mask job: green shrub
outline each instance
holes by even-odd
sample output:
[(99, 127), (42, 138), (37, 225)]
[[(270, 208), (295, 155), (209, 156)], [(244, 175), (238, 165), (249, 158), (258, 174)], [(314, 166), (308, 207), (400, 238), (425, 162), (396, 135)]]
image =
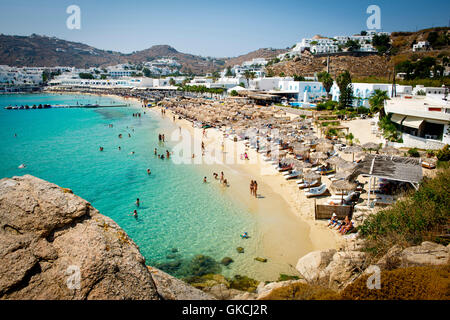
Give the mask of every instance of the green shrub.
[(397, 244), (404, 247), (408, 246), (417, 245), (426, 240), (436, 241), (436, 236), (444, 234), (449, 232), (448, 227), (450, 220), (450, 176), (450, 169), (447, 169), (438, 171), (435, 178), (431, 179), (424, 179), (418, 191), (410, 194), (403, 199), (398, 201), (392, 206), (386, 209), (380, 211), (368, 217), (358, 229), (362, 237), (366, 240), (364, 243), (366, 251), (375, 257), (378, 257), (386, 253), (393, 245)]
[(408, 155), (411, 157), (420, 157), (420, 155), (417, 149), (418, 148), (412, 148), (408, 150)]
[(445, 145), (442, 150), (437, 151), (436, 155), (439, 161), (449, 161), (450, 159), (450, 150), (449, 145)]

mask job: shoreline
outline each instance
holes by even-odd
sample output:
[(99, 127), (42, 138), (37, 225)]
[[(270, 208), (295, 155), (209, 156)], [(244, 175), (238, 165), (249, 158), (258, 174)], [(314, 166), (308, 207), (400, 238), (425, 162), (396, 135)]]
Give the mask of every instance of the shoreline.
[[(254, 237), (258, 239), (257, 250), (263, 258), (268, 258), (268, 263), (254, 262), (249, 270), (249, 276), (262, 281), (275, 281), (281, 273), (293, 275), (299, 275), (295, 267), (298, 260), (305, 255), (313, 251), (331, 249), (339, 249), (345, 241), (339, 234), (328, 228), (326, 221), (315, 221), (314, 216), (314, 200), (308, 199), (299, 191), (297, 185), (284, 179), (273, 167), (262, 160), (261, 155), (252, 149), (247, 149), (248, 157), (259, 160), (250, 164), (240, 163), (231, 165), (223, 164), (203, 164), (197, 165), (201, 171), (211, 171), (207, 180), (212, 180), (212, 172), (219, 172), (223, 171), (231, 186), (225, 192), (229, 193), (233, 199), (246, 207), (256, 221), (259, 234)], [(171, 110), (166, 110), (167, 114), (162, 117), (160, 113), (161, 107), (143, 108), (153, 113), (158, 118), (169, 122), (190, 132), (198, 137), (202, 137), (201, 128), (194, 128), (189, 120), (176, 118), (176, 122), (172, 120), (173, 115)], [(222, 133), (215, 128), (207, 129), (208, 139), (205, 143), (206, 149), (221, 150), (220, 140)], [(120, 100), (130, 102), (130, 106), (142, 110), (142, 101), (134, 97), (124, 97), (113, 94), (95, 94), (79, 92), (72, 92), (67, 94), (92, 95), (106, 97), (110, 97)], [(258, 192), (263, 196), (259, 200), (250, 196), (249, 187), (250, 180), (258, 180)], [(242, 141), (234, 142), (229, 139), (225, 139), (225, 148), (240, 148), (245, 149)], [(169, 137), (171, 133), (167, 132), (165, 136)]]
[[(336, 232), (328, 228), (326, 221), (316, 221), (314, 217), (314, 200), (306, 198), (304, 194), (299, 191), (295, 180), (288, 181), (270, 165), (264, 162), (256, 151), (252, 149), (245, 149), (243, 141), (235, 142), (225, 138), (225, 150), (233, 149), (246, 150), (250, 158), (257, 159), (257, 163), (219, 164), (199, 164), (203, 167), (210, 169), (211, 174), (215, 172), (219, 173), (223, 170), (231, 185), (227, 192), (231, 193), (235, 199), (246, 205), (255, 216), (261, 231), (263, 250), (267, 258), (289, 265), (291, 273), (298, 274), (295, 266), (300, 258), (313, 251), (342, 248), (346, 240)], [(216, 152), (221, 149), (221, 131), (211, 127), (207, 132), (207, 139), (205, 143), (206, 150)], [(196, 137), (202, 137), (201, 128), (193, 128), (192, 123), (185, 119), (172, 120), (173, 114), (171, 110), (166, 110), (165, 118), (171, 122), (188, 131)], [(264, 197), (257, 199), (251, 197), (249, 191), (250, 180), (258, 180), (258, 192)], [(152, 109), (160, 115), (161, 106)]]

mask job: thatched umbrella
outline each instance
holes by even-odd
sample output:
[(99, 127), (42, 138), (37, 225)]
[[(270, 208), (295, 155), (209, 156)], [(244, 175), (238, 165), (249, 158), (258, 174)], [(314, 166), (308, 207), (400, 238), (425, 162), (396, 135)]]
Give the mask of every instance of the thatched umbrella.
[(355, 145), (347, 147), (344, 151), (344, 153), (348, 154), (352, 153), (353, 159), (352, 161), (354, 161), (354, 154), (358, 152), (361, 152), (362, 151), (362, 147), (357, 145)]
[(350, 171), (342, 171), (337, 173), (336, 173), (334, 177), (337, 180), (343, 180), (347, 179), (351, 176), (352, 172)]
[(324, 154), (326, 153), (320, 152), (316, 152), (311, 154), (310, 153), (310, 157), (311, 159), (320, 160), (324, 160), (328, 159), (328, 155)]
[(401, 151), (391, 146), (386, 146), (380, 150), (380, 153), (391, 155), (397, 155), (401, 154)]
[[(354, 190), (357, 186), (357, 184), (353, 182), (351, 182), (347, 180), (339, 180), (332, 182), (332, 183), (330, 187), (333, 189), (340, 191), (350, 191)], [(343, 195), (342, 193), (341, 204), (343, 203)]]
[(321, 143), (317, 145), (315, 149), (320, 152), (328, 152), (333, 150), (334, 148), (334, 146), (332, 144), (328, 143)]
[(342, 161), (338, 163), (337, 163), (336, 167), (341, 169), (345, 171), (354, 169), (354, 168), (358, 165), (352, 162), (346, 161)]
[(305, 174), (304, 175), (304, 180), (308, 182), (312, 182), (312, 181), (320, 179), (321, 177), (320, 175), (313, 171), (310, 171)]
[(374, 150), (378, 150), (380, 148), (379, 144), (373, 143), (374, 142), (370, 142), (368, 143), (367, 143), (363, 145), (362, 146), (363, 149), (370, 150), (370, 152)]

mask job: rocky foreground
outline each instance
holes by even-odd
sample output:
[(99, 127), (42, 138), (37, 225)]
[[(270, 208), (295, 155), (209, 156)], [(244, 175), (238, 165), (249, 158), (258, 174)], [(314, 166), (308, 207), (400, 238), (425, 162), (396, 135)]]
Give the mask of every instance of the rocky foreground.
[[(240, 280), (244, 291), (236, 290), (224, 276), (211, 274), (200, 277), (190, 285), (158, 269), (147, 266), (137, 246), (113, 220), (102, 215), (86, 201), (75, 195), (69, 190), (29, 175), (0, 180), (0, 299), (135, 299), (156, 300), (273, 299), (335, 299), (336, 295), (371, 270), (366, 254), (358, 250), (358, 243), (351, 249), (341, 251), (331, 250), (311, 252), (300, 259), (296, 267), (302, 277), (291, 277), (285, 281), (261, 283), (245, 277)], [(429, 266), (449, 266), (450, 247), (424, 241), (420, 246), (410, 247), (405, 249), (395, 246), (381, 259), (375, 263), (381, 270)]]
[(137, 246), (119, 226), (111, 219), (102, 215), (86, 201), (75, 195), (69, 189), (65, 189), (32, 176), (26, 176), (0, 180), (0, 299), (146, 299), (150, 300), (167, 299), (212, 299), (215, 298), (157, 269), (148, 268)]

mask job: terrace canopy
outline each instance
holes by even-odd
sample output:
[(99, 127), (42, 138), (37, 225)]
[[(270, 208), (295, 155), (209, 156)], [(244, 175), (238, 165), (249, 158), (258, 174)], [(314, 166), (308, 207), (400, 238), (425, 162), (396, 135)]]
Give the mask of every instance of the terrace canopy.
[(372, 182), (371, 184), (373, 178), (375, 183), (377, 178), (410, 183), (417, 190), (423, 177), (421, 162), (420, 158), (401, 157), (385, 155), (368, 154), (356, 167), (353, 171), (352, 178), (355, 178), (359, 175), (364, 175), (369, 177), (369, 195), (368, 204), (370, 204), (370, 197)]

